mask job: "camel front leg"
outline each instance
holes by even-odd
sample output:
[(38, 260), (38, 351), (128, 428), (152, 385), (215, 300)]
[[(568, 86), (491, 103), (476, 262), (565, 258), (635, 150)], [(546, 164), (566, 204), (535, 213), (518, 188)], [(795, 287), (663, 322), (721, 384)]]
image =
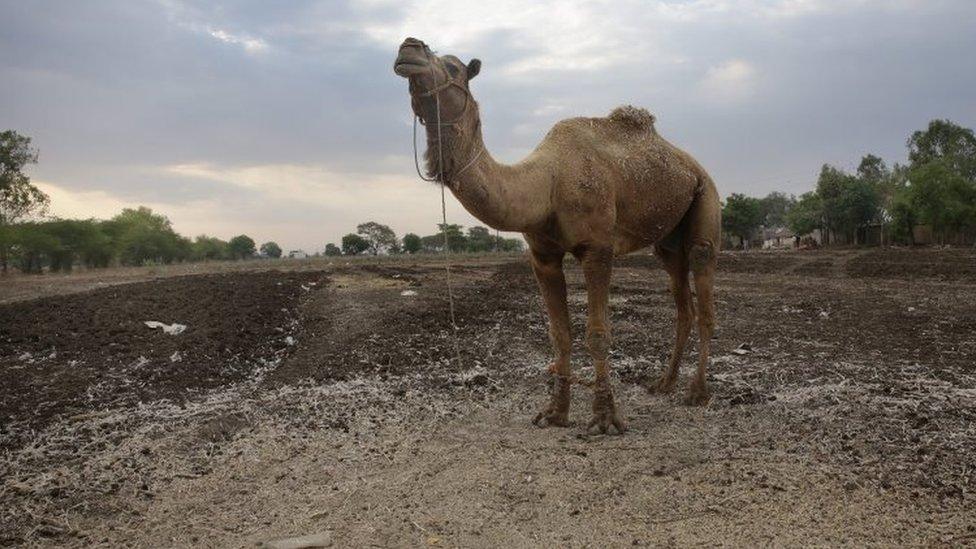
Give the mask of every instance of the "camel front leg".
[(554, 354), (554, 361), (548, 369), (553, 375), (553, 384), (550, 403), (532, 419), (534, 424), (541, 427), (552, 426), (567, 426), (570, 401), (570, 364), (571, 346), (570, 323), (568, 311), (566, 283), (563, 268), (563, 253), (546, 254), (532, 251), (532, 266), (540, 288), (549, 318), (549, 332)]
[(593, 388), (593, 416), (587, 427), (588, 431), (597, 430), (602, 433), (607, 433), (612, 425), (621, 434), (626, 430), (626, 426), (619, 414), (613, 395), (609, 374), (608, 358), (611, 340), (608, 315), (609, 290), (612, 272), (613, 250), (601, 248), (587, 251), (582, 258), (583, 271), (586, 282), (588, 299), (588, 314), (586, 343), (589, 354), (594, 362), (595, 376)]

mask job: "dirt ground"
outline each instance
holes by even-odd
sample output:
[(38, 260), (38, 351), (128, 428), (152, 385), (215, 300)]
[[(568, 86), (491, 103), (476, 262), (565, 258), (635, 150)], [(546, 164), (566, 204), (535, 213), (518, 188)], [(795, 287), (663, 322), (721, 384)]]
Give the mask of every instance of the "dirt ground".
[[(314, 535), (320, 544), (337, 546), (562, 547), (729, 545), (974, 545), (976, 535), (976, 251), (875, 249), (838, 251), (722, 253), (717, 281), (718, 325), (709, 380), (715, 398), (705, 408), (680, 405), (684, 385), (673, 396), (652, 396), (640, 385), (661, 372), (673, 338), (674, 314), (666, 276), (651, 255), (629, 256), (616, 267), (612, 297), (614, 385), (630, 429), (624, 436), (585, 435), (590, 394), (574, 386), (573, 427), (537, 429), (528, 422), (547, 399), (547, 326), (532, 274), (523, 257), (475, 258), (451, 269), (457, 328), (451, 327), (445, 267), (430, 260), (258, 263), (82, 273), (55, 277), (15, 277), (0, 284), (0, 546), (250, 547), (280, 537)], [(586, 313), (581, 275), (574, 263), (569, 270), (578, 374), (590, 375), (580, 341)], [(188, 326), (177, 336), (143, 324), (151, 320)], [(682, 372), (689, 376), (696, 353), (692, 344)]]

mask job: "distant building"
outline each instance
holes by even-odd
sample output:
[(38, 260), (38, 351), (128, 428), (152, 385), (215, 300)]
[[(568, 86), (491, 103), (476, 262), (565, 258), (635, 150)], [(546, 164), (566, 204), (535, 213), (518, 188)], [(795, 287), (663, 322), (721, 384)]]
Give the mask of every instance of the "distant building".
[(303, 259), (308, 257), (308, 254), (302, 250), (292, 250), (288, 252), (288, 257), (294, 259)]
[(783, 227), (773, 227), (775, 228), (763, 229), (762, 234), (762, 249), (792, 248), (796, 246), (796, 241), (794, 233), (787, 228)]

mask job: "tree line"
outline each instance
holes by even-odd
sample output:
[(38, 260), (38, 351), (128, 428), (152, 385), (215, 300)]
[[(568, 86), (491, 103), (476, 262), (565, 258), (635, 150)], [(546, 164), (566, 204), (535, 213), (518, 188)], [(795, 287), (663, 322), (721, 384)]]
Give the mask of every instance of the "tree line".
[[(39, 273), (45, 271), (70, 271), (76, 265), (92, 268), (103, 268), (112, 265), (140, 265), (195, 261), (240, 260), (256, 257), (280, 258), (284, 251), (275, 241), (266, 242), (257, 248), (254, 240), (243, 233), (227, 241), (202, 234), (192, 240), (176, 232), (167, 217), (146, 207), (127, 208), (109, 220), (45, 219), (51, 199), (31, 182), (25, 171), (29, 165), (37, 163), (39, 155), (28, 137), (8, 129), (0, 133), (0, 269), (5, 274), (12, 266), (26, 273)], [(486, 227), (470, 227), (465, 234), (461, 225), (438, 226), (441, 232), (423, 237), (408, 232), (401, 240), (390, 227), (371, 221), (358, 225), (357, 231), (342, 238), (341, 248), (332, 243), (325, 245), (325, 255), (341, 255), (419, 253), (445, 251), (445, 233), (448, 251), (456, 252), (520, 251), (523, 241), (492, 235)]]
[[(193, 261), (245, 259), (255, 256), (257, 252), (254, 240), (246, 235), (238, 235), (227, 241), (201, 234), (192, 240), (175, 232), (168, 218), (146, 207), (127, 209), (108, 220), (57, 219), (17, 223), (0, 228), (0, 247), (4, 273), (11, 265), (26, 273), (39, 273), (46, 269), (56, 272), (69, 272), (76, 265), (92, 268), (103, 268), (112, 265), (132, 266)], [(261, 250), (267, 256), (280, 257), (281, 249), (275, 242), (262, 244)]]
[(819, 230), (826, 245), (833, 238), (841, 243), (864, 244), (867, 227), (880, 227), (882, 240), (914, 245), (915, 227), (928, 225), (943, 244), (953, 235), (976, 232), (976, 138), (973, 131), (947, 120), (932, 120), (926, 129), (914, 132), (907, 140), (909, 164), (890, 167), (879, 157), (872, 154), (863, 156), (854, 174), (827, 164), (822, 166), (814, 190), (797, 197), (774, 191), (762, 199), (734, 193), (723, 203), (723, 230), (744, 242), (754, 239), (759, 228), (788, 227), (797, 237)]
[(466, 234), (462, 225), (454, 224), (437, 224), (439, 233), (423, 236), (408, 232), (400, 239), (389, 226), (373, 221), (358, 224), (356, 233), (347, 234), (341, 238), (341, 247), (333, 243), (326, 244), (324, 253), (328, 256), (372, 254), (406, 254), (450, 252), (456, 253), (517, 252), (523, 250), (523, 242), (516, 238), (505, 238), (491, 232), (488, 228), (481, 226), (468, 227)]

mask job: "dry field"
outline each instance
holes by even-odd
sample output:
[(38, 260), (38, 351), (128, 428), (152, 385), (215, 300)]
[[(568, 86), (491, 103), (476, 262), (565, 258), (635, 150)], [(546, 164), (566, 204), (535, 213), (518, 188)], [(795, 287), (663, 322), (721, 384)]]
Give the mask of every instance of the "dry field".
[[(717, 282), (718, 326), (709, 380), (715, 397), (707, 407), (684, 407), (679, 397), (649, 395), (641, 384), (657, 376), (671, 346), (674, 315), (666, 277), (649, 255), (630, 256), (616, 268), (612, 302), (615, 384), (630, 430), (625, 436), (585, 436), (589, 391), (574, 386), (573, 428), (536, 429), (528, 421), (546, 400), (548, 352), (546, 323), (531, 271), (522, 257), (470, 258), (452, 269), (459, 330), (451, 329), (443, 264), (429, 260), (252, 262), (0, 279), (0, 546), (105, 547), (247, 547), (284, 536), (311, 535), (332, 546), (565, 547), (728, 545), (976, 545), (976, 253), (972, 250), (889, 250), (722, 254)], [(585, 304), (579, 268), (569, 267), (576, 340), (582, 332)], [(151, 320), (188, 326), (177, 336), (144, 325)], [(586, 377), (585, 353), (578, 348), (574, 366)], [(684, 363), (686, 377), (696, 353), (693, 344)]]

